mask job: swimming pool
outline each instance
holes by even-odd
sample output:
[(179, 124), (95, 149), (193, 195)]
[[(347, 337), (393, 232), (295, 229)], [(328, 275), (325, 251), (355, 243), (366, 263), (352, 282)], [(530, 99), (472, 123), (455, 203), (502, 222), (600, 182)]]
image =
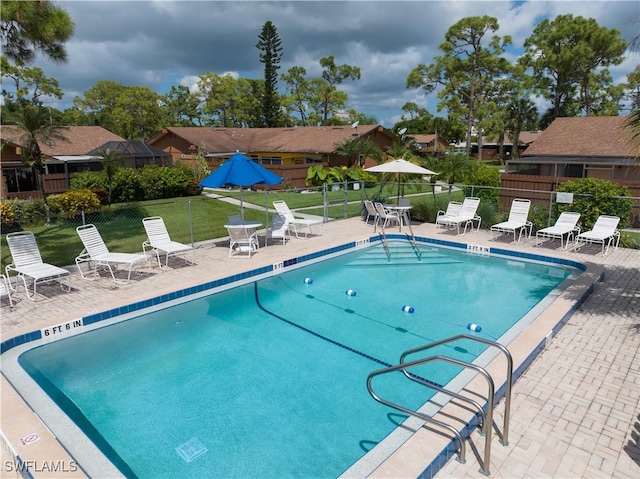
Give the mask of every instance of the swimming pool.
[[(439, 247), (423, 248), (422, 262), (408, 249), (397, 248), (389, 266), (380, 245), (369, 249), (261, 279), (215, 296), (187, 302), (188, 312), (178, 314), (171, 308), (32, 350), (22, 355), (21, 362), (36, 375), (42, 387), (55, 396), (64, 388), (79, 411), (75, 411), (75, 421), (89, 415), (94, 426), (106, 423), (107, 429), (89, 433), (116, 449), (115, 462), (126, 471), (139, 458), (152, 464), (132, 473), (146, 478), (161, 472), (176, 478), (187, 474), (237, 476), (258, 475), (335, 477), (395, 427), (386, 417), (389, 411), (367, 397), (363, 378), (381, 364), (396, 363), (402, 350), (460, 332), (472, 318), (489, 338), (498, 338), (512, 327), (506, 316), (522, 317), (569, 275), (571, 268), (504, 258), (472, 256)], [(499, 296), (485, 317), (479, 314), (480, 305), (495, 286), (479, 278), (497, 278), (491, 264), (496, 263), (510, 275)], [(426, 399), (423, 390), (389, 387), (402, 390), (403, 399), (417, 407)], [(230, 371), (240, 382), (217, 376), (214, 389), (200, 391), (211, 375)], [(170, 379), (154, 397), (147, 379)], [(160, 424), (141, 421), (151, 409)], [(357, 417), (365, 418), (366, 435), (354, 424)], [(446, 382), (447, 376), (438, 371), (429, 379)], [(475, 279), (464, 277), (465, 269), (475, 267)], [(338, 387), (330, 402), (321, 395)], [(133, 369), (145, 371), (142, 378), (128, 374)], [(157, 462), (157, 455), (169, 457), (171, 464)], [(302, 463), (291, 455), (306, 450)], [(530, 302), (517, 305), (512, 299), (521, 296)], [(195, 363), (177, 364), (182, 358), (196, 358)], [(406, 304), (414, 307), (414, 314), (401, 311)], [(221, 459), (218, 466), (204, 460), (211, 457)], [(108, 351), (107, 358), (96, 357), (97, 350)], [(382, 419), (376, 431), (371, 430), (376, 417)], [(245, 445), (238, 445), (238, 437), (250, 439)], [(125, 429), (109, 430), (118, 421)], [(390, 284), (402, 285), (396, 292), (389, 289)], [(171, 434), (160, 437), (160, 429), (168, 429)], [(117, 375), (126, 386), (112, 383)], [(113, 446), (111, 436), (124, 438)], [(166, 428), (166, 417), (172, 418), (172, 427)], [(456, 286), (449, 293), (443, 288), (448, 284)], [(167, 369), (156, 371), (158, 364), (167, 364)], [(344, 293), (350, 289), (358, 292), (354, 297)], [(85, 343), (90, 336), (97, 338), (91, 345)], [(175, 341), (176, 337), (189, 338), (189, 342)], [(124, 408), (123, 418), (113, 419)], [(187, 409), (191, 402), (199, 405), (194, 409)], [(233, 336), (235, 341), (219, 341)], [(480, 353), (468, 350), (463, 355)], [(279, 469), (286, 464), (294, 469)], [(98, 404), (97, 412), (89, 407)]]

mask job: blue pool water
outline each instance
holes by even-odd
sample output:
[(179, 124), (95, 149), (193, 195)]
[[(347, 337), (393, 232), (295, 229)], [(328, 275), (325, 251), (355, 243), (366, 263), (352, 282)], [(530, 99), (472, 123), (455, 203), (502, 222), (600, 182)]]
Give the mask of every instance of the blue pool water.
[[(26, 351), (19, 359), (21, 365), (127, 477), (155, 478), (218, 477), (337, 477), (394, 429), (404, 417), (375, 402), (366, 391), (366, 377), (371, 371), (397, 362), (403, 350), (456, 334), (471, 333), (465, 327), (470, 321), (482, 326), (481, 336), (496, 340), (572, 273), (566, 268), (494, 257), (475, 256), (443, 248), (422, 247), (421, 262), (405, 243), (392, 243), (391, 263), (379, 245), (274, 276)], [(387, 376), (375, 389), (393, 401), (417, 410), (431, 395), (431, 391), (400, 376)], [(442, 385), (458, 372), (457, 368), (423, 367), (416, 373)], [(470, 362), (484, 349), (476, 343), (448, 349), (447, 353)], [(409, 304), (415, 312), (402, 311)]]

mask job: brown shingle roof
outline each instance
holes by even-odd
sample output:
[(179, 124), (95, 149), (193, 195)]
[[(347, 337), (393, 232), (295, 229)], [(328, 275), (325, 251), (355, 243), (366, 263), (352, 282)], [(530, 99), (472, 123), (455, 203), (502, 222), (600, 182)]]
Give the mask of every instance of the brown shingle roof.
[[(376, 131), (384, 131), (384, 128), (374, 125), (360, 125), (357, 129), (347, 126), (330, 126), (283, 128), (216, 128), (194, 127), (174, 127), (166, 128), (165, 132), (170, 132), (197, 146), (204, 145), (204, 149), (210, 154), (219, 153), (226, 153), (238, 151), (246, 153), (257, 152), (288, 153), (310, 153), (329, 154), (337, 150), (335, 145), (358, 136), (366, 136)], [(164, 132), (149, 141), (152, 145)]]
[(610, 157), (628, 158), (640, 155), (640, 148), (631, 141), (630, 132), (626, 126), (627, 117), (603, 117), (592, 116), (588, 117), (568, 117), (556, 118), (547, 129), (543, 131), (524, 153), (521, 157), (539, 156), (594, 157)]
[(435, 134), (413, 134), (415, 135), (411, 135), (415, 140), (418, 143), (423, 144), (427, 144), (432, 142), (435, 140), (436, 136)]
[[(52, 145), (40, 144), (43, 154), (50, 156), (71, 156), (84, 155), (110, 141), (125, 141), (123, 138), (99, 126), (72, 126), (59, 129), (60, 133), (66, 137), (69, 141), (55, 141)], [(10, 126), (1, 126), (0, 135), (3, 141), (11, 141), (19, 145), (21, 134), (17, 128)]]

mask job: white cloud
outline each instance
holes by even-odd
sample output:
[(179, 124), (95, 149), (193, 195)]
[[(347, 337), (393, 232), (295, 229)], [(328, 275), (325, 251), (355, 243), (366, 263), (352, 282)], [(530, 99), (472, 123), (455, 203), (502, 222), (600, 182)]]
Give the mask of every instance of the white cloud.
[[(319, 59), (332, 55), (337, 63), (361, 67), (361, 81), (345, 81), (341, 86), (349, 95), (349, 107), (375, 117), (382, 123), (389, 126), (402, 115), (402, 106), (408, 101), (412, 101), (436, 114), (437, 97), (404, 88), (409, 72), (420, 63), (430, 63), (450, 26), (462, 18), (479, 15), (490, 15), (499, 19), (499, 36), (510, 35), (515, 45), (506, 56), (514, 61), (523, 42), (540, 20), (567, 13), (595, 18), (601, 26), (618, 29), (628, 41), (638, 32), (638, 3), (626, 1), (554, 1), (532, 0), (523, 2), (495, 1), (264, 1), (186, 1), (168, 0), (119, 2), (81, 0), (56, 2), (69, 13), (76, 25), (75, 35), (68, 44), (69, 63), (57, 65), (45, 60), (38, 62), (47, 75), (57, 79), (66, 93), (65, 102), (68, 107), (74, 96), (81, 95), (99, 80), (110, 80), (127, 85), (146, 86), (160, 93), (168, 91), (172, 85), (185, 84), (193, 88), (199, 76), (210, 72), (222, 75), (228, 73), (249, 78), (261, 78), (264, 72), (255, 46), (265, 21), (273, 21), (282, 40), (283, 54), (280, 74), (295, 66), (303, 66), (311, 78), (321, 74)], [(621, 81), (637, 64), (637, 55), (632, 54), (622, 65), (610, 68), (617, 81)]]

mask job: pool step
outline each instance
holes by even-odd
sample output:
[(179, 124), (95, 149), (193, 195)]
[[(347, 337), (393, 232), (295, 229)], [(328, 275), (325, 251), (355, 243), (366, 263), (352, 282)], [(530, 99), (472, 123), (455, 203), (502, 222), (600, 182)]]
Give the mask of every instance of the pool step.
[(408, 265), (415, 265), (416, 263), (437, 264), (442, 264), (459, 263), (460, 261), (452, 258), (448, 255), (436, 250), (429, 250), (421, 251), (421, 258), (418, 258), (415, 252), (411, 246), (399, 245), (395, 245), (391, 244), (389, 249), (390, 253), (388, 257), (383, 247), (373, 247), (367, 250), (366, 254), (361, 257), (346, 264), (346, 266), (375, 266), (383, 264)]

